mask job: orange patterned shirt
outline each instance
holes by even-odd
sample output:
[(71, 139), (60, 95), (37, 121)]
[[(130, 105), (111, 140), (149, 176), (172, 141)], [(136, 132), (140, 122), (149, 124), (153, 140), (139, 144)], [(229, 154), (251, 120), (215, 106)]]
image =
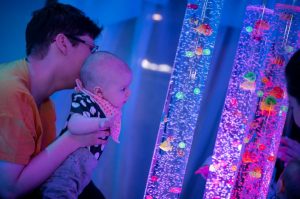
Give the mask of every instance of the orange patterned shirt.
[(36, 155), (54, 140), (56, 135), (55, 130), (55, 112), (53, 104), (50, 99), (47, 100), (38, 107), (37, 106), (33, 97), (30, 92), (30, 85), (28, 65), (25, 60), (20, 60), (0, 65), (0, 160), (2, 160), (23, 165), (27, 164), (32, 157)]

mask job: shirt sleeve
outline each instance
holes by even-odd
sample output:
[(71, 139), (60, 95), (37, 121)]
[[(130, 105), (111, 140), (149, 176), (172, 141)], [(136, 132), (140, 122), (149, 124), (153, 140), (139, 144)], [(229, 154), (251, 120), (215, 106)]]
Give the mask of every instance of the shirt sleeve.
[(35, 105), (30, 96), (21, 93), (17, 93), (16, 95), (4, 98), (1, 96), (0, 113), (0, 159), (3, 160), (19, 164), (27, 164), (35, 152), (38, 136), (35, 130), (35, 124), (34, 109), (36, 109)]

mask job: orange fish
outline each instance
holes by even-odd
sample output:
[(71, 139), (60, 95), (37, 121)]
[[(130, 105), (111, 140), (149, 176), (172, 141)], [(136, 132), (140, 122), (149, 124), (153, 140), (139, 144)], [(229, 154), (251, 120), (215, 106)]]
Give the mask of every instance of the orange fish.
[(283, 66), (285, 61), (284, 57), (279, 55), (278, 56), (272, 57), (270, 60), (271, 64), (274, 64), (279, 66)]
[(201, 55), (203, 54), (203, 48), (201, 47), (197, 47), (197, 50), (196, 48), (195, 54), (200, 56)]
[(261, 102), (260, 106), (260, 110), (265, 111), (271, 112), (274, 111), (274, 105), (270, 104), (268, 104), (264, 101), (262, 102)]
[(273, 85), (272, 81), (270, 81), (267, 77), (263, 77), (261, 81), (266, 85), (264, 86), (271, 87)]
[(242, 162), (245, 163), (254, 163), (258, 161), (257, 157), (255, 156), (256, 155), (248, 151), (245, 151), (243, 155), (242, 156)]
[(197, 33), (202, 34), (206, 36), (210, 36), (211, 35), (213, 31), (209, 24), (201, 24), (201, 25), (196, 28), (195, 27), (196, 32), (199, 32)]
[(168, 137), (165, 141), (164, 141), (160, 144), (159, 148), (162, 149), (162, 150), (167, 152), (172, 150), (173, 148), (171, 144), (171, 143), (173, 140), (174, 139), (173, 136)]
[(237, 166), (235, 165), (234, 164), (231, 168), (232, 171), (237, 171)]
[(252, 156), (250, 152), (246, 151), (242, 156), (242, 162), (246, 163), (250, 163), (254, 161), (252, 159), (251, 156)]

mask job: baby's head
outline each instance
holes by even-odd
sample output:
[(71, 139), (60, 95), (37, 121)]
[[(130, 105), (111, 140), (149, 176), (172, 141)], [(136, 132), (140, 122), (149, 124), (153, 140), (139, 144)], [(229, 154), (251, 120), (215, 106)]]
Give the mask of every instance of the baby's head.
[(127, 100), (130, 94), (129, 86), (131, 82), (132, 78), (132, 74), (130, 69), (126, 63), (116, 56), (108, 52), (101, 51), (91, 54), (84, 63), (80, 73), (80, 77), (84, 87), (89, 91), (98, 96), (102, 97), (109, 102), (116, 108), (121, 108), (122, 106)]

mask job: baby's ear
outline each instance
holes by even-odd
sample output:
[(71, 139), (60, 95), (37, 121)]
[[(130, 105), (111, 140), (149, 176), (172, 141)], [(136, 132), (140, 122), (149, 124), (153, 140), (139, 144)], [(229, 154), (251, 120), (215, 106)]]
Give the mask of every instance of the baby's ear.
[(102, 91), (102, 89), (98, 86), (96, 86), (96, 88), (95, 86), (93, 90), (94, 94), (96, 94), (98, 96), (103, 96)]

